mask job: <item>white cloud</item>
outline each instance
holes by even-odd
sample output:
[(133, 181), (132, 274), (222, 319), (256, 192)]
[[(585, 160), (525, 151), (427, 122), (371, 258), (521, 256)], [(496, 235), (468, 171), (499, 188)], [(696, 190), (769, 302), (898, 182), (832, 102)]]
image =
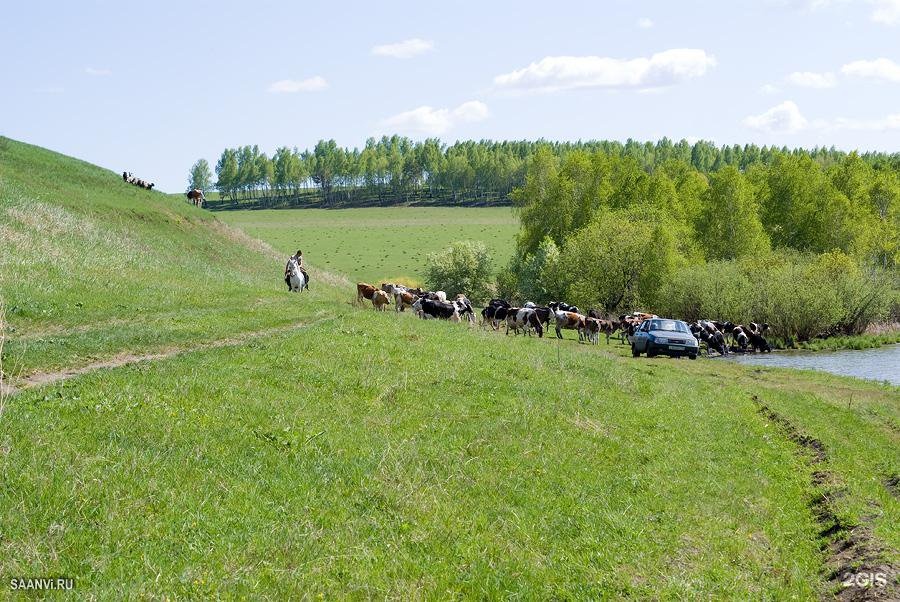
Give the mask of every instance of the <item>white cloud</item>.
[(900, 0), (770, 0), (770, 3), (778, 5), (787, 5), (796, 9), (812, 12), (821, 9), (827, 9), (843, 5), (849, 5), (866, 6), (870, 8), (869, 16), (872, 21), (880, 24), (892, 26), (900, 23)]
[(854, 61), (844, 65), (841, 69), (841, 72), (846, 75), (883, 80), (894, 82), (900, 82), (900, 65), (887, 58), (879, 58), (871, 61), (863, 60)]
[(793, 72), (786, 78), (788, 82), (794, 85), (804, 87), (821, 89), (833, 87), (838, 83), (834, 73), (828, 72), (823, 73), (809, 72)]
[(92, 76), (108, 76), (112, 75), (112, 71), (109, 69), (103, 68), (85, 67), (85, 73)]
[(272, 93), (289, 93), (322, 91), (328, 87), (328, 83), (322, 76), (316, 76), (302, 80), (295, 80), (287, 79), (276, 81), (269, 86), (268, 91)]
[(837, 118), (833, 123), (826, 126), (830, 129), (878, 131), (895, 130), (900, 129), (900, 113), (889, 115), (883, 119), (867, 120), (862, 120), (850, 118)]
[(744, 125), (751, 128), (776, 133), (791, 133), (799, 131), (807, 127), (808, 123), (806, 119), (800, 112), (796, 104), (792, 101), (786, 101), (771, 108), (760, 115), (747, 116), (743, 121)]
[(786, 6), (796, 10), (812, 12), (852, 1), (850, 0), (769, 0), (768, 3), (778, 6)]
[(643, 17), (637, 20), (637, 26), (642, 29), (648, 29), (654, 27), (654, 21), (647, 17)]
[(875, 6), (871, 15), (871, 20), (878, 23), (894, 26), (900, 23), (900, 0), (874, 0)]
[(771, 95), (780, 92), (780, 89), (776, 86), (772, 84), (767, 83), (760, 87), (759, 92), (766, 95)]
[(429, 106), (423, 106), (383, 119), (380, 125), (386, 130), (403, 133), (429, 135), (440, 135), (462, 123), (469, 123), (481, 121), (487, 118), (489, 114), (488, 107), (480, 101), (468, 101), (453, 109), (443, 108), (433, 108)]
[(597, 87), (614, 88), (646, 88), (663, 87), (703, 75), (716, 64), (715, 58), (700, 49), (671, 49), (646, 57), (626, 59), (592, 56), (549, 56), (524, 68), (494, 77), (494, 84), (500, 89), (549, 92), (569, 89)]
[(895, 130), (900, 130), (900, 113), (891, 114), (879, 119), (863, 119), (840, 117), (833, 119), (817, 119), (810, 122), (803, 116), (795, 103), (791, 101), (785, 101), (761, 114), (747, 117), (743, 120), (744, 125), (751, 128), (774, 133), (792, 133), (802, 130), (814, 130), (828, 132), (843, 130), (883, 132)]
[(401, 59), (408, 59), (424, 53), (433, 50), (435, 44), (430, 40), (426, 40), (418, 38), (414, 38), (395, 43), (375, 46), (370, 50), (373, 55), (386, 56)]

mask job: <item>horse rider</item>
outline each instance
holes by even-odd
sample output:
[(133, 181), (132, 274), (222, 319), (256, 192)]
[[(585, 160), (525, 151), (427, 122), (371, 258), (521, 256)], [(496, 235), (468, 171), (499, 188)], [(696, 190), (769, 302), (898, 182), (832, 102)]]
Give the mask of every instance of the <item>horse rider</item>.
[(302, 274), (303, 274), (306, 281), (306, 287), (308, 290), (309, 276), (303, 264), (302, 250), (297, 250), (296, 254), (290, 257), (285, 267), (285, 280), (289, 291), (291, 290), (290, 277), (290, 266), (291, 260), (295, 260), (297, 263)]

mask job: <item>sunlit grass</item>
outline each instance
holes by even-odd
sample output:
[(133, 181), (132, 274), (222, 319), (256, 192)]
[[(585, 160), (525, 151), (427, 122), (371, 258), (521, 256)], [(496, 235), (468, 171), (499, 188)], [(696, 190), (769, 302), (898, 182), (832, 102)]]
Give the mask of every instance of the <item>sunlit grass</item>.
[(506, 265), (513, 253), (518, 220), (511, 208), (424, 208), (391, 207), (337, 210), (304, 209), (220, 212), (216, 214), (220, 219), (270, 243), (283, 253), (292, 253), (299, 248), (311, 262), (348, 275), (353, 279), (371, 282), (406, 281), (421, 283), (424, 273), (426, 255), (443, 249), (454, 241), (468, 239), (483, 241), (487, 246), (496, 268)]

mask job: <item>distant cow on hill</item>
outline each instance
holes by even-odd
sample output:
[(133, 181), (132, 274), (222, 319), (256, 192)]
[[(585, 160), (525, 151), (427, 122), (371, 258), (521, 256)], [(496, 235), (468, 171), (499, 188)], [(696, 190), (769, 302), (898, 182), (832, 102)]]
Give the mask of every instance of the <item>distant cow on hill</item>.
[(149, 182), (139, 178), (134, 177), (130, 172), (123, 172), (122, 175), (124, 181), (133, 185), (138, 186), (145, 189), (150, 190), (155, 186), (155, 183)]
[(202, 190), (198, 189), (192, 189), (186, 193), (188, 200), (193, 203), (197, 207), (202, 208), (203, 204), (206, 200)]

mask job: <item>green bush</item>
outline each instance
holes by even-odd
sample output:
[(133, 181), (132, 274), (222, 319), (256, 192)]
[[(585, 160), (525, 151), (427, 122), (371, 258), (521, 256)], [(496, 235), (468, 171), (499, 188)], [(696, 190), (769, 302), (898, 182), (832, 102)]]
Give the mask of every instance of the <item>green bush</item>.
[(703, 318), (725, 320), (733, 317), (746, 315), (749, 310), (748, 298), (751, 284), (739, 265), (736, 261), (717, 261), (706, 264), (690, 265), (678, 270), (669, 278), (660, 284), (659, 301), (654, 307), (660, 315), (675, 316), (691, 321)]
[(440, 252), (429, 254), (427, 258), (426, 271), (426, 285), (433, 290), (444, 290), (450, 295), (464, 293), (475, 303), (482, 302), (493, 294), (493, 282), (490, 256), (484, 243), (477, 241), (465, 240), (452, 243), (448, 248)]
[(871, 323), (889, 317), (892, 299), (896, 298), (896, 284), (891, 273), (861, 266), (844, 252), (834, 252), (817, 255), (784, 252), (736, 261), (721, 261), (679, 269), (662, 286), (660, 301), (653, 309), (659, 313), (691, 320), (702, 318), (729, 320), (737, 323), (753, 321), (770, 323), (770, 335), (790, 344), (820, 336), (861, 334)]

